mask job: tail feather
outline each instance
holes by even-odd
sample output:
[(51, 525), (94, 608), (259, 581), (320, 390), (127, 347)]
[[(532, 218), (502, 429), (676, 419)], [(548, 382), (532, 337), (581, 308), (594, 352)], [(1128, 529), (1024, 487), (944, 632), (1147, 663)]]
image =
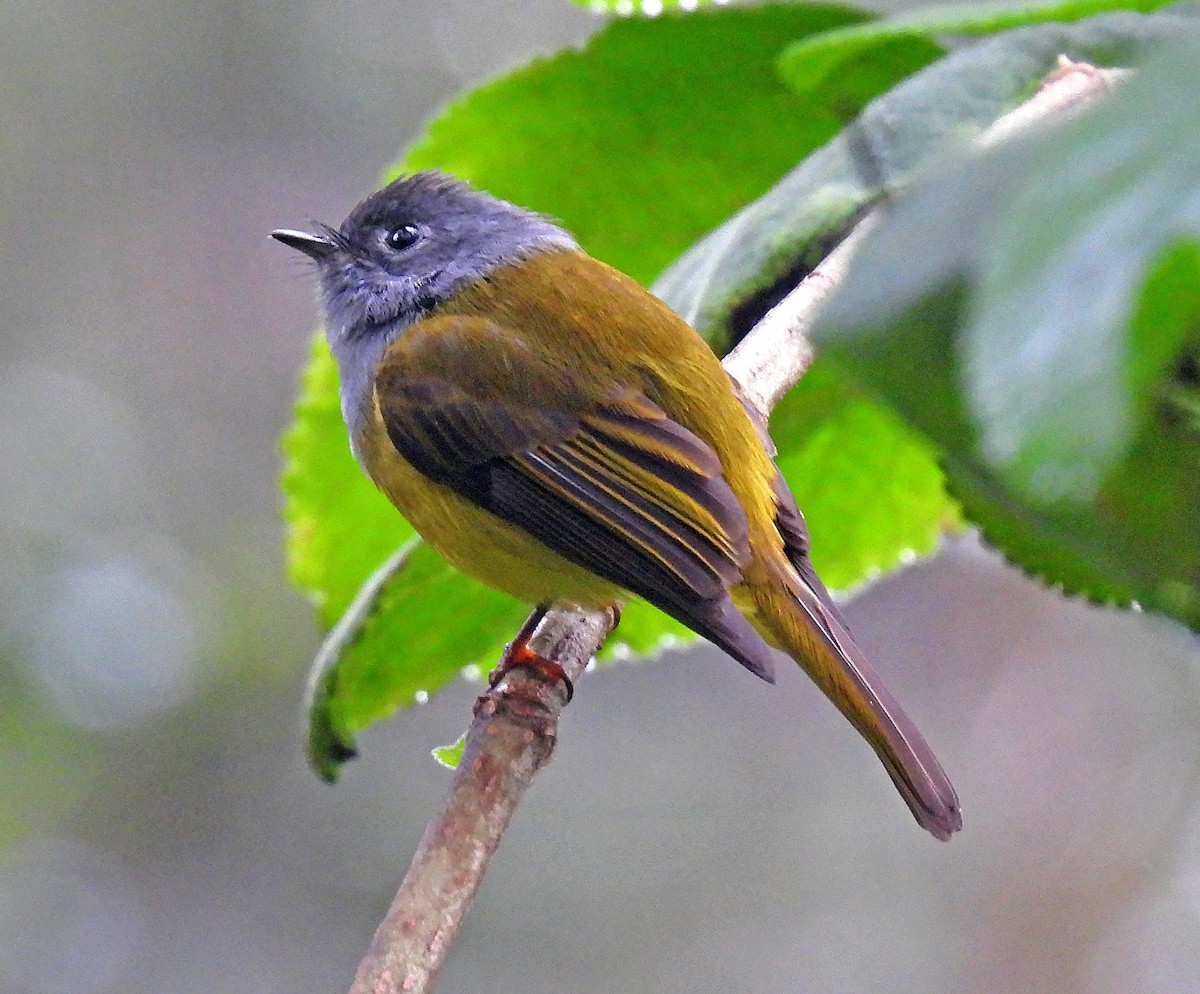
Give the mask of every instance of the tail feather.
[(752, 586), (760, 610), (754, 619), (766, 635), (791, 654), (876, 752), (919, 824), (940, 840), (946, 840), (963, 825), (956, 792), (928, 744), (866, 660), (836, 612), (827, 607), (817, 593), (794, 571), (788, 568), (784, 581)]
[[(751, 563), (743, 575), (743, 583), (731, 593), (761, 635), (793, 657), (873, 748), (919, 824), (940, 840), (946, 840), (963, 826), (957, 794), (927, 743), (856, 647), (845, 623), (809, 560), (810, 540), (805, 520), (782, 475), (776, 470), (773, 482), (775, 536), (782, 541), (782, 549), (768, 548), (774, 541), (759, 546), (762, 557)], [(701, 632), (753, 671), (761, 656), (760, 637), (738, 637), (732, 625)], [(734, 387), (767, 452), (774, 456), (775, 448), (767, 432), (766, 421), (756, 407), (747, 401), (734, 381)], [(781, 551), (783, 560), (774, 565)]]

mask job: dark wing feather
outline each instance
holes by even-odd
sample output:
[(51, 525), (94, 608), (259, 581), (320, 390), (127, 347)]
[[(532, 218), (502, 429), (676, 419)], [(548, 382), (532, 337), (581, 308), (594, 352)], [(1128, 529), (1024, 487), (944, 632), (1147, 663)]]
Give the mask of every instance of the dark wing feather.
[[(849, 627), (814, 568), (809, 555), (811, 542), (806, 523), (795, 499), (781, 473), (777, 470), (773, 488), (776, 501), (776, 526), (784, 540), (784, 550), (791, 564), (806, 585), (815, 593), (820, 604), (843, 628), (849, 631)], [(837, 641), (830, 626), (820, 618), (814, 618), (830, 638)]]
[[(725, 480), (719, 459), (706, 443), (674, 421), (645, 395), (630, 389), (579, 410), (536, 401), (538, 390), (515, 389), (502, 399), (485, 395), (488, 385), (477, 385), (449, 365), (400, 353), (385, 360), (376, 381), (376, 395), (389, 438), (398, 451), (418, 471), (527, 532), (564, 557), (647, 600), (719, 644), (759, 675), (769, 679), (769, 665), (758, 652), (736, 652), (736, 643), (747, 641), (749, 627), (729, 603), (728, 586), (738, 581), (749, 554), (746, 515)], [(488, 342), (473, 335), (474, 369)], [(511, 339), (506, 342), (508, 365), (512, 369)], [(536, 379), (542, 371), (515, 369)]]
[(486, 484), (486, 475), (480, 476), (476, 471), (493, 459), (524, 450), (543, 441), (556, 441), (567, 437), (577, 429), (578, 419), (569, 412), (517, 405), (477, 397), (441, 378), (408, 379), (393, 368), (381, 373), (376, 388), (389, 438), (403, 457), (427, 477), (443, 483), (469, 486), (475, 482)]

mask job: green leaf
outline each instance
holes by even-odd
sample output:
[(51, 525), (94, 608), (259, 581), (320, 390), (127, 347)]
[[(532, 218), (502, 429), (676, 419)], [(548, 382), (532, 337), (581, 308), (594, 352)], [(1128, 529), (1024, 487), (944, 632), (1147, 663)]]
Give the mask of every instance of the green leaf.
[[(1005, 111), (1020, 102), (1053, 66), (1059, 54), (1129, 59), (1188, 22), (1169, 16), (1112, 15), (1073, 25), (1027, 28), (968, 48), (933, 65), (871, 104), (853, 126), (804, 162), (771, 191), (693, 248), (658, 282), (659, 295), (715, 341), (729, 343), (822, 259), (834, 241), (879, 195), (905, 187), (949, 142), (978, 134)], [(878, 404), (847, 386), (848, 380), (819, 362), (774, 412), (771, 426), (781, 466), (810, 524), (815, 565), (832, 588), (846, 589), (934, 547), (942, 531), (960, 525), (958, 508), (946, 493), (935, 447)], [(916, 246), (897, 256), (904, 265)]]
[(562, 51), (482, 86), (454, 102), (388, 175), (438, 167), (508, 199), (558, 217), (588, 251), (646, 284), (698, 237), (765, 190), (806, 154), (836, 133), (842, 120), (821, 93), (798, 97), (776, 75), (775, 60), (782, 47), (798, 38), (863, 20), (867, 15), (834, 6), (770, 5), (756, 7), (712, 9), (689, 15), (614, 21), (579, 50)]
[(831, 590), (848, 591), (885, 572), (933, 551), (943, 534), (962, 525), (956, 504), (947, 495), (933, 446), (910, 429), (894, 413), (858, 391), (824, 365), (816, 365), (776, 408), (771, 418), (771, 432), (780, 450), (777, 460), (804, 513), (813, 537), (812, 559), (819, 573)]
[(362, 639), (364, 630), (377, 611), (383, 591), (407, 563), (410, 556), (421, 542), (414, 536), (374, 572), (360, 588), (349, 606), (323, 641), (312, 665), (307, 683), (305, 708), (309, 723), (308, 754), (310, 765), (319, 776), (328, 782), (335, 781), (340, 765), (356, 755), (352, 731), (336, 727), (332, 707), (337, 695), (339, 672), (343, 659), (351, 648)]
[(816, 90), (838, 74), (853, 74), (847, 63), (858, 65), (875, 59), (898, 43), (947, 35), (972, 35), (989, 34), (1036, 23), (1076, 21), (1112, 10), (1151, 11), (1167, 5), (1172, 0), (1027, 0), (1019, 3), (969, 3), (938, 5), (905, 12), (886, 19), (840, 29), (798, 41), (787, 48), (779, 60), (781, 77), (800, 93)]
[(465, 732), (452, 745), (436, 747), (430, 751), (437, 762), (448, 769), (453, 770), (457, 769), (464, 751), (467, 736)]
[(675, 12), (686, 13), (714, 5), (724, 5), (730, 0), (572, 0), (577, 5), (598, 14), (608, 14), (623, 17), (639, 16), (649, 18), (657, 17), (666, 12)]
[(636, 600), (628, 603), (622, 610), (620, 623), (599, 654), (601, 660), (651, 656), (662, 649), (683, 645), (694, 640), (698, 637), (685, 626), (644, 601)]
[(1175, 17), (1175, 33), (1193, 38), (1156, 61), (1105, 105), (1049, 134), (978, 155), (908, 199), (867, 243), (846, 285), (823, 316), (817, 339), (836, 364), (885, 397), (942, 451), (946, 470), (969, 515), (1012, 560), (1048, 581), (1096, 599), (1152, 607), (1200, 628), (1200, 433), (1190, 407), (1200, 346), (1200, 144), (1195, 139), (1193, 97), (1200, 85), (1200, 46), (1193, 21)]
[[(309, 764), (327, 783), (336, 780), (341, 765), (355, 756), (356, 735), (399, 708), (423, 701), (470, 666), (486, 671), (499, 661), (507, 641), (516, 634), (528, 608), (454, 570), (418, 538), (412, 539), (372, 574), (324, 642), (313, 665), (306, 702)], [(697, 638), (686, 627), (641, 601), (626, 606), (616, 637), (603, 648), (601, 659), (651, 654), (664, 646)], [(451, 746), (433, 751), (438, 761), (450, 767)]]
[(1030, 96), (1063, 54), (1102, 65), (1129, 64), (1192, 23), (1192, 19), (1166, 13), (1151, 15), (1117, 13), (1072, 24), (1049, 24), (1019, 29), (969, 46), (935, 63), (869, 104), (852, 126), (803, 161), (768, 192), (695, 245), (658, 280), (655, 291), (721, 351), (807, 274), (865, 209), (882, 196), (896, 194), (947, 150), (981, 133), (998, 117)]

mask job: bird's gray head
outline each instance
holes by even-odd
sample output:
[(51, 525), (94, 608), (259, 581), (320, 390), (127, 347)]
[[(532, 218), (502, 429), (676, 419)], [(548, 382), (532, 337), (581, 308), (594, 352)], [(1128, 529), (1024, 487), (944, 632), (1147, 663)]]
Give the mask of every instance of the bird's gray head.
[(331, 338), (352, 337), (408, 325), (463, 287), (499, 267), (549, 248), (576, 247), (571, 236), (542, 216), (496, 198), (439, 172), (429, 171), (398, 179), (359, 204), (337, 230), (322, 225), (319, 234), (281, 229), (272, 233), (275, 238), (309, 255), (318, 265), (321, 295)]
[(506, 265), (546, 250), (577, 247), (571, 236), (544, 217), (474, 189), (467, 184), (437, 172), (423, 172), (398, 179), (357, 206), (338, 229), (322, 225), (317, 233), (280, 229), (272, 233), (276, 239), (305, 253), (316, 262), (327, 335), (341, 375), (343, 411), (354, 439), (367, 403), (374, 370), (386, 346), (420, 317), (465, 286)]

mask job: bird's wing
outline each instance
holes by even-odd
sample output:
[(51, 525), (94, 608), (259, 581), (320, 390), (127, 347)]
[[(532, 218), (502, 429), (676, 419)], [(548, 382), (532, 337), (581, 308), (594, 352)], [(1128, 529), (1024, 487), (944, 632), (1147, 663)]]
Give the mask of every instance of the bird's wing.
[[(421, 473), (525, 531), (562, 556), (651, 602), (715, 642), (728, 642), (728, 624), (741, 624), (733, 615), (727, 588), (739, 579), (749, 555), (746, 515), (724, 478), (721, 462), (708, 444), (677, 423), (633, 384), (606, 391), (596, 384), (571, 383), (572, 371), (557, 367), (527, 347), (518, 332), (484, 319), (453, 315), (427, 319), (388, 349), (376, 374), (375, 395), (388, 436), (400, 455)], [(769, 663), (741, 658), (743, 664), (769, 679)]]

